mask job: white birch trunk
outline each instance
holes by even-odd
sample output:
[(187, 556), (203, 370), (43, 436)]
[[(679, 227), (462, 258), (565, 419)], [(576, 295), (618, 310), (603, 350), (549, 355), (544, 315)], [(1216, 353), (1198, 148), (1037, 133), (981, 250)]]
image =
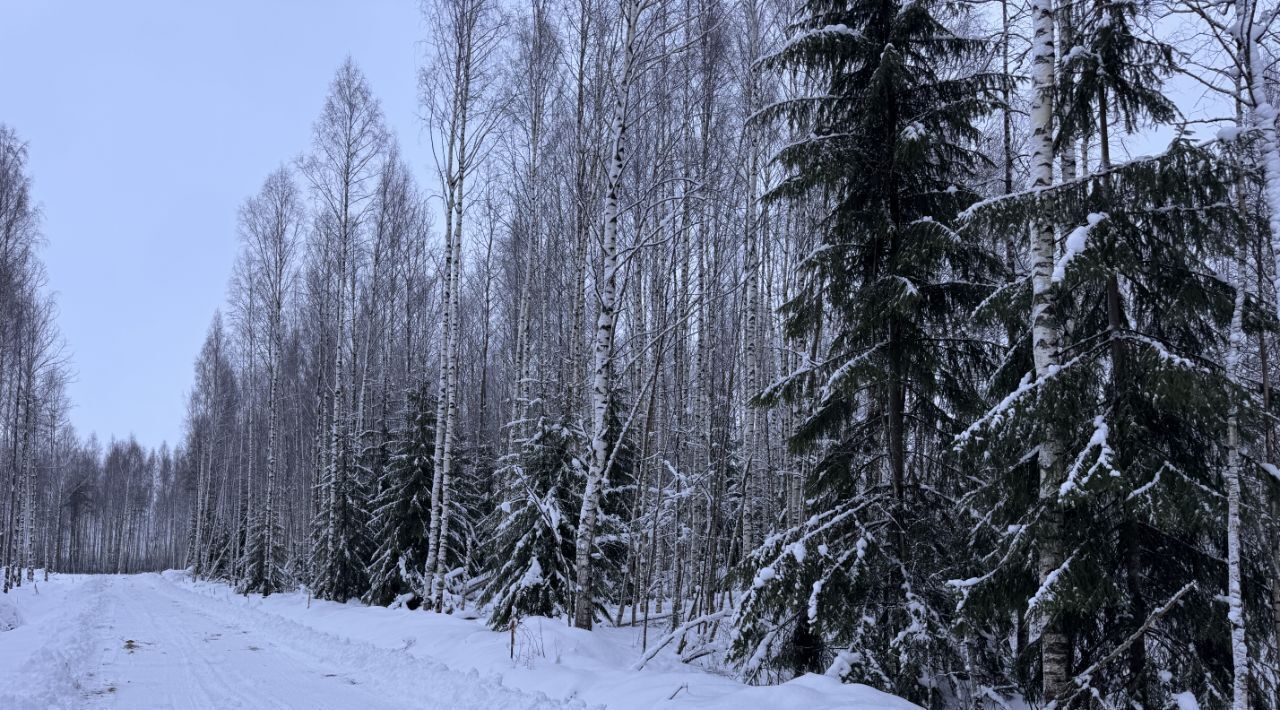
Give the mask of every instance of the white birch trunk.
[[(761, 152), (758, 126), (747, 126), (747, 155), (744, 274), (745, 286), (743, 345), (746, 374), (744, 378), (742, 403), (746, 414), (745, 458), (743, 493), (745, 497), (742, 530), (742, 554), (747, 555), (762, 539), (760, 529), (763, 517), (760, 485), (761, 479), (757, 458), (759, 444), (760, 412), (748, 402), (760, 391), (759, 370), (760, 332), (758, 328), (759, 295), (760, 211), (758, 196)], [(746, 4), (751, 66), (747, 69), (746, 112), (749, 116), (757, 110), (759, 103), (759, 71), (754, 64), (755, 55), (761, 50), (759, 9), (754, 1)]]
[[(1031, 168), (1034, 188), (1047, 188), (1053, 184), (1053, 96), (1055, 55), (1054, 46), (1054, 10), (1052, 0), (1033, 0), (1032, 81), (1033, 97), (1030, 112), (1033, 151)], [(1051, 277), (1054, 265), (1054, 225), (1041, 219), (1031, 225), (1032, 279), (1033, 292), (1031, 316), (1034, 368), (1038, 380), (1050, 377), (1059, 367), (1060, 336)], [(1058, 502), (1058, 473), (1061, 444), (1046, 432), (1039, 446), (1038, 457), (1040, 502), (1044, 507), (1039, 545), (1038, 577), (1043, 586), (1065, 561), (1060, 538), (1061, 513)], [(1059, 623), (1046, 618), (1041, 634), (1042, 698), (1046, 703), (1054, 700), (1066, 689), (1070, 657), (1069, 642)]]
[(457, 44), (453, 67), (453, 77), (445, 171), (444, 175), (446, 196), (446, 263), (444, 308), (438, 393), (435, 462), (431, 500), (431, 521), (426, 568), (432, 605), (439, 611), (443, 611), (444, 583), (448, 562), (450, 492), (458, 403), (458, 375), (457, 350), (459, 321), (461, 246), (466, 173), (471, 155), (467, 132), (474, 64), (473, 44), (481, 7), (476, 3), (461, 3), (453, 9)]
[(599, 499), (609, 458), (608, 433), (608, 411), (612, 390), (612, 365), (616, 312), (618, 257), (617, 225), (619, 210), (619, 192), (625, 158), (625, 137), (628, 119), (628, 97), (634, 77), (639, 19), (645, 7), (642, 0), (624, 0), (623, 21), (625, 26), (624, 53), (611, 127), (611, 147), (603, 211), (601, 257), (602, 261), (599, 310), (594, 339), (594, 368), (591, 390), (592, 419), (590, 460), (575, 540), (575, 570), (576, 596), (574, 604), (574, 625), (585, 630), (592, 627), (594, 615), (591, 558), (597, 520)]
[[(1273, 5), (1260, 7), (1257, 0), (1243, 0), (1235, 5), (1237, 14), (1233, 28), (1237, 45), (1237, 64), (1241, 70), (1242, 103), (1249, 108), (1247, 119), (1260, 138), (1259, 149), (1263, 165), (1263, 193), (1273, 258), (1272, 279), (1280, 294), (1280, 139), (1276, 127), (1277, 109), (1267, 101), (1264, 72), (1266, 66), (1262, 44), (1267, 31), (1272, 28), (1280, 11), (1280, 6)], [(1234, 496), (1228, 480), (1228, 547), (1230, 574), (1235, 593), (1229, 613), (1232, 628), (1233, 678), (1233, 709), (1248, 708), (1248, 662), (1244, 634), (1243, 604), (1239, 599), (1239, 482), (1237, 469)], [(1272, 579), (1274, 608), (1280, 614), (1280, 578)], [(1276, 642), (1280, 645), (1280, 618), (1276, 622)], [(1274, 304), (1280, 314), (1280, 296)], [(1230, 558), (1233, 552), (1236, 557), (1233, 565)], [(1236, 325), (1233, 318), (1233, 339)], [(1280, 562), (1276, 573), (1280, 576)]]
[[(1233, 400), (1228, 417), (1228, 465), (1224, 476), (1227, 489), (1228, 515), (1227, 522), (1228, 574), (1227, 597), (1233, 667), (1233, 710), (1248, 710), (1248, 654), (1245, 636), (1244, 608), (1241, 581), (1241, 537), (1240, 528), (1241, 486), (1240, 482), (1241, 464), (1238, 406)], [(1242, 273), (1238, 271), (1235, 284), (1236, 295), (1229, 335), (1228, 374), (1233, 381), (1239, 376), (1242, 345), (1245, 337), (1242, 324), (1245, 296)]]
[(433, 473), (430, 506), (430, 526), (428, 534), (428, 552), (424, 572), (428, 577), (427, 593), (433, 593), (436, 562), (439, 551), (438, 541), (440, 528), (441, 495), (443, 478), (444, 444), (446, 433), (445, 423), (448, 406), (448, 344), (450, 340), (449, 313), (453, 298), (451, 277), (453, 256), (452, 239), (453, 188), (449, 186), (446, 204), (445, 251), (446, 257), (442, 302), (443, 314), (439, 347), (435, 438), (433, 452)]
[[(444, 610), (444, 580), (448, 570), (449, 531), (453, 450), (457, 436), (456, 427), (458, 416), (458, 387), (459, 373), (457, 352), (459, 324), (461, 236), (466, 165), (464, 160), (459, 160), (457, 200), (455, 206), (455, 222), (453, 230), (452, 293), (448, 317), (450, 335), (447, 346), (447, 395), (448, 405), (446, 411), (444, 449), (441, 459), (442, 463), (438, 538), (436, 548), (436, 565), (433, 576), (435, 595), (435, 608), (439, 612)], [(460, 145), (465, 152), (465, 119), (460, 135)]]
[[(428, 550), (424, 573), (427, 577), (426, 592), (434, 595), (435, 573), (439, 551), (439, 536), (441, 524), (441, 501), (449, 390), (448, 382), (448, 352), (451, 333), (449, 313), (455, 296), (453, 292), (453, 217), (456, 200), (455, 166), (457, 147), (457, 128), (460, 111), (457, 92), (459, 88), (455, 85), (452, 109), (454, 113), (446, 148), (446, 160), (444, 176), (445, 188), (445, 213), (446, 219), (444, 236), (445, 256), (445, 272), (443, 278), (442, 323), (438, 355), (438, 374), (435, 439), (433, 453), (433, 475), (430, 506), (430, 526), (428, 534)], [(461, 78), (460, 55), (455, 66), (455, 77)]]

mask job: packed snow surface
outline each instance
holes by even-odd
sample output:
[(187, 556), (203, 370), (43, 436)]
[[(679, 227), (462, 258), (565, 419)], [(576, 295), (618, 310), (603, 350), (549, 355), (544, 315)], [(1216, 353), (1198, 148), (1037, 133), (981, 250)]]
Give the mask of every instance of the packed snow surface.
[[(842, 684), (825, 676), (807, 675), (778, 686), (757, 687), (677, 662), (668, 652), (657, 656), (639, 671), (630, 668), (641, 655), (639, 629), (603, 627), (591, 632), (569, 628), (560, 620), (527, 618), (516, 630), (513, 659), (510, 633), (491, 631), (478, 620), (425, 612), (308, 600), (302, 593), (244, 597), (222, 584), (193, 581), (180, 572), (123, 576), (56, 575), (48, 582), (27, 583), (2, 599), (18, 625), (0, 633), (0, 708), (18, 710), (56, 708), (270, 708), (343, 709), (426, 708), (546, 710), (563, 708), (745, 710), (752, 708), (821, 710), (828, 708), (906, 710), (917, 706), (864, 686)], [(650, 628), (650, 643), (661, 637), (666, 627)]]

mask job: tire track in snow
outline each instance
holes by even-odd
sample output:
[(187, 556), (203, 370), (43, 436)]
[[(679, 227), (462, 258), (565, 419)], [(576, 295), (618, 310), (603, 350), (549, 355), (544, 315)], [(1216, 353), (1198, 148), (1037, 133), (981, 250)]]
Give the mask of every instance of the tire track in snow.
[(158, 708), (192, 710), (240, 708), (360, 708), (364, 710), (394, 710), (418, 705), (412, 699), (334, 680), (322, 663), (312, 655), (278, 644), (265, 630), (227, 621), (184, 599), (170, 597), (140, 577), (123, 578), (107, 596), (113, 609), (109, 652), (100, 675), (111, 690), (92, 698), (91, 707)]
[(180, 587), (157, 574), (129, 577), (130, 584), (178, 606), (174, 621), (179, 623), (182, 616), (203, 617), (228, 629), (260, 631), (274, 646), (311, 659), (338, 672), (340, 676), (408, 704), (399, 707), (454, 709), (553, 710), (581, 710), (586, 707), (581, 701), (556, 700), (541, 694), (523, 692), (505, 686), (495, 677), (482, 677), (475, 671), (459, 672), (437, 662), (327, 633), (254, 608), (237, 605)]

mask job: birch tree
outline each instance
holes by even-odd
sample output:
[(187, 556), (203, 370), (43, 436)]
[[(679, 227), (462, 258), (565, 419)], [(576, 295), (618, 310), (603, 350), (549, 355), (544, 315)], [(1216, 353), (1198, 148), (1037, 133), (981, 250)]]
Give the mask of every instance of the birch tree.
[(250, 530), (249, 561), (245, 585), (246, 590), (268, 595), (280, 588), (282, 581), (283, 543), (276, 505), (281, 419), (280, 408), (285, 306), (293, 288), (296, 252), (300, 241), (303, 218), (301, 200), (290, 173), (281, 169), (268, 176), (259, 194), (247, 201), (240, 213), (241, 238), (252, 260), (252, 287), (258, 291), (266, 313), (266, 364), (268, 381), (265, 489), (263, 493), (261, 514), (254, 529)]
[(445, 270), (443, 278), (443, 315), (439, 349), (436, 430), (431, 501), (431, 527), (428, 534), (427, 572), (433, 607), (443, 612), (445, 601), (444, 579), (451, 565), (450, 535), (451, 493), (459, 407), (458, 396), (459, 368), (458, 357), (463, 235), (467, 176), (481, 158), (493, 123), (492, 114), (481, 108), (487, 69), (497, 41), (496, 10), (489, 0), (443, 0), (430, 6), (428, 15), (439, 30), (433, 51), (433, 70), (422, 75), (431, 127), (443, 136), (444, 146), (437, 145), (436, 162), (444, 200), (445, 225), (444, 230)]
[[(1032, 136), (1031, 187), (1043, 189), (1053, 185), (1053, 123), (1055, 42), (1052, 0), (1034, 0), (1030, 9), (1033, 25), (1030, 130)], [(1041, 382), (1052, 376), (1060, 366), (1060, 332), (1051, 278), (1055, 259), (1054, 225), (1043, 219), (1031, 224), (1031, 279), (1032, 285), (1031, 330), (1035, 378)], [(1053, 432), (1048, 432), (1039, 443), (1037, 454), (1040, 499), (1045, 508), (1038, 537), (1039, 549), (1038, 570), (1040, 588), (1045, 588), (1053, 582), (1066, 560), (1060, 539), (1061, 512), (1056, 497), (1062, 446)], [(1069, 640), (1061, 622), (1050, 618), (1040, 620), (1041, 698), (1055, 698), (1064, 691), (1071, 661)]]
[(617, 75), (617, 88), (611, 123), (609, 160), (604, 192), (600, 253), (600, 281), (598, 285), (598, 310), (593, 343), (593, 371), (590, 390), (591, 434), (590, 456), (575, 542), (574, 573), (575, 581), (574, 626), (590, 630), (595, 614), (595, 602), (592, 591), (592, 556), (601, 490), (610, 461), (608, 418), (612, 395), (612, 374), (614, 351), (614, 331), (617, 313), (619, 192), (626, 156), (631, 87), (643, 60), (637, 56), (641, 46), (641, 22), (651, 3), (641, 0), (623, 0), (621, 10), (622, 39), (620, 45), (621, 63)]
[(355, 475), (355, 413), (357, 375), (355, 322), (359, 251), (373, 194), (373, 186), (387, 140), (381, 110), (360, 70), (350, 59), (338, 70), (313, 137), (315, 152), (303, 165), (315, 204), (315, 230), (332, 255), (334, 264), (332, 290), (334, 308), (333, 364), (329, 381), (326, 466), (321, 475), (322, 500), (318, 517), (314, 588), (320, 597), (344, 600), (364, 593), (364, 570), (367, 533), (363, 528), (365, 482)]

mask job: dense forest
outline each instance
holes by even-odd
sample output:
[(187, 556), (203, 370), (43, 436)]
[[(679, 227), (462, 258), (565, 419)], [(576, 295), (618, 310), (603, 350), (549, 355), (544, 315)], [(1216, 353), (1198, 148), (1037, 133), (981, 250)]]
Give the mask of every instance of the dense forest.
[[(1277, 708), (1280, 695), (1280, 408), (1273, 395), (1280, 327), (1279, 5), (1248, 0), (954, 2), (911, 0), (427, 0), (419, 96), (432, 165), (407, 163), (355, 58), (337, 68), (302, 157), (287, 156), (239, 210), (240, 256), (194, 366), (183, 440), (160, 450), (81, 437), (68, 422), (69, 361), (39, 258), (40, 219), (22, 138), (0, 126), (0, 545), (6, 590), (53, 572), (126, 572), (182, 567), (252, 595), (305, 587), (314, 597), (447, 613), (477, 610), (498, 630), (544, 615), (587, 630), (598, 624), (643, 626), (646, 648), (674, 645), (682, 659), (767, 684), (812, 671), (890, 691), (927, 707), (1168, 707), (1192, 698), (1204, 707)], [(1144, 139), (1151, 155), (1132, 159), (1123, 147)]]

